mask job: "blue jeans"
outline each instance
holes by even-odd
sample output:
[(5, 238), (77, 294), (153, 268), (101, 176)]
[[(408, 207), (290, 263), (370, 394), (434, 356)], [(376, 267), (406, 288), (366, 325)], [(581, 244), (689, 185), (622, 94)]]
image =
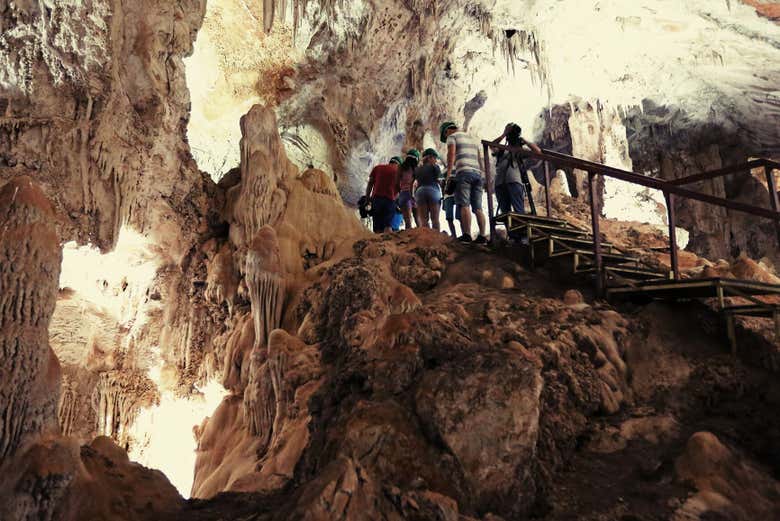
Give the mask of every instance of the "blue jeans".
[(507, 183), (500, 185), (496, 185), (495, 191), (498, 202), (499, 213), (506, 213), (513, 211), (517, 213), (524, 214), (525, 210), (524, 204), (525, 188), (521, 183)]

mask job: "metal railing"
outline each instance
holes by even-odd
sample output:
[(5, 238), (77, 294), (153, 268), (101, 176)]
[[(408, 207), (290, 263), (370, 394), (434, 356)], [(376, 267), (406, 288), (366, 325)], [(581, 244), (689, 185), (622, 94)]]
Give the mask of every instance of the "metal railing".
[[(666, 201), (669, 232), (669, 246), (671, 265), (674, 280), (680, 280), (679, 259), (676, 238), (676, 226), (675, 197), (681, 197), (772, 220), (776, 226), (778, 242), (780, 246), (780, 205), (773, 170), (780, 170), (780, 162), (764, 159), (758, 159), (710, 172), (701, 173), (670, 181), (659, 179), (544, 149), (541, 154), (524, 150), (520, 153), (521, 157), (541, 160), (544, 164), (544, 183), (546, 213), (548, 217), (552, 217), (552, 208), (550, 194), (550, 167), (565, 166), (585, 171), (588, 175), (590, 209), (591, 213), (594, 257), (597, 276), (597, 290), (600, 296), (604, 293), (605, 285), (599, 221), (601, 195), (597, 189), (597, 176), (609, 177), (653, 189), (661, 191)], [(767, 181), (771, 209), (764, 208), (694, 191), (683, 186), (734, 174), (747, 173), (756, 168), (764, 168)], [(488, 208), (490, 215), (490, 225), (491, 237), (495, 236), (495, 219), (493, 199), (494, 190), (490, 160), (490, 149), (510, 150), (509, 146), (489, 141), (483, 139), (486, 181), (488, 192)]]

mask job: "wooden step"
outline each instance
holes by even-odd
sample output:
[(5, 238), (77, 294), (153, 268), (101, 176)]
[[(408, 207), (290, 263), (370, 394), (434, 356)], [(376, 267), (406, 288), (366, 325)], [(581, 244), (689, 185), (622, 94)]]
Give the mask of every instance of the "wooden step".
[(780, 313), (780, 306), (767, 303), (766, 305), (760, 305), (756, 304), (732, 306), (725, 307), (722, 311), (727, 314), (763, 318), (773, 318), (776, 313)]
[[(548, 236), (550, 239), (562, 242), (568, 245), (579, 245), (592, 247), (593, 243), (593, 239), (591, 235), (581, 236), (567, 236), (555, 234), (553, 233)], [(616, 248), (614, 244), (607, 242), (602, 242), (601, 246), (606, 249), (611, 249)], [(584, 248), (575, 248), (578, 249), (586, 249)]]
[(608, 274), (612, 274), (622, 278), (633, 280), (642, 280), (646, 281), (655, 280), (669, 280), (670, 278), (669, 273), (665, 273), (647, 270), (646, 269), (626, 267), (616, 266), (608, 266), (604, 268)]
[(511, 215), (513, 220), (532, 222), (536, 222), (561, 225), (569, 227), (574, 227), (567, 220), (530, 214), (521, 214), (513, 212), (501, 214), (496, 217), (494, 221), (501, 223), (506, 223)]
[[(659, 280), (669, 280), (669, 275), (667, 274), (651, 271), (639, 268), (620, 266), (605, 266), (604, 268), (608, 275), (616, 276), (624, 279), (633, 280), (650, 281)], [(589, 267), (587, 268), (578, 270), (577, 273), (595, 273), (595, 267)]]
[[(602, 252), (602, 262), (606, 265), (617, 265), (633, 263), (638, 264), (641, 259), (623, 254)], [(575, 250), (574, 253), (582, 257), (592, 260), (596, 257), (595, 256), (592, 250), (579, 250)]]
[(513, 222), (512, 226), (507, 228), (509, 232), (526, 230), (529, 225), (534, 229), (541, 231), (547, 235), (554, 234), (565, 236), (586, 237), (589, 233), (577, 228), (564, 227), (542, 223), (520, 223), (516, 224)]

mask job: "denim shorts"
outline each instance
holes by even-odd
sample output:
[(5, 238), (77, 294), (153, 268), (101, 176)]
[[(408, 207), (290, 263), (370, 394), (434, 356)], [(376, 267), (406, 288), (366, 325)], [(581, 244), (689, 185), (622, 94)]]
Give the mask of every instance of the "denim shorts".
[(397, 201), (398, 205), (401, 209), (408, 208), (413, 208), (413, 200), (410, 191), (400, 191)]
[(449, 196), (444, 198), (442, 204), (442, 210), (444, 211), (446, 219), (449, 221), (460, 220), (460, 208), (455, 205), (455, 196)]
[(461, 207), (470, 206), (473, 211), (482, 209), (483, 185), (483, 180), (480, 172), (470, 171), (456, 174), (456, 181), (457, 185), (455, 193), (455, 204)]
[(441, 202), (442, 196), (441, 188), (437, 185), (426, 185), (418, 187), (415, 193), (416, 202), (418, 206), (439, 204)]

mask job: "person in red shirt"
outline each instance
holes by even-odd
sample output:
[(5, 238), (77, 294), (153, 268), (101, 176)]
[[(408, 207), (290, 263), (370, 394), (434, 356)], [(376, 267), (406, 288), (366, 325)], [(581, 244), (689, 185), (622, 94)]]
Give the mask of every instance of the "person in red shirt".
[(393, 158), (388, 164), (378, 165), (373, 169), (369, 177), (365, 196), (371, 200), (371, 211), (374, 233), (383, 233), (392, 231), (392, 220), (396, 210), (395, 200), (398, 195), (398, 167), (401, 162), (399, 158)]

